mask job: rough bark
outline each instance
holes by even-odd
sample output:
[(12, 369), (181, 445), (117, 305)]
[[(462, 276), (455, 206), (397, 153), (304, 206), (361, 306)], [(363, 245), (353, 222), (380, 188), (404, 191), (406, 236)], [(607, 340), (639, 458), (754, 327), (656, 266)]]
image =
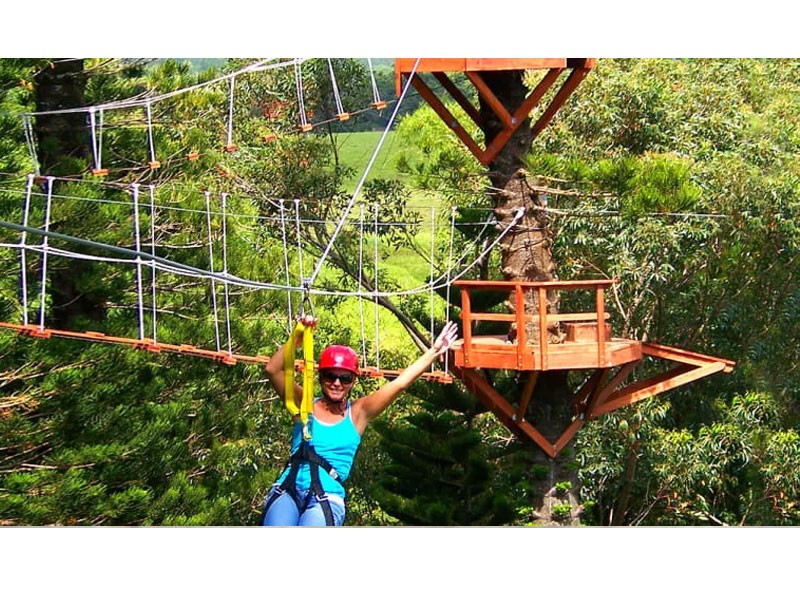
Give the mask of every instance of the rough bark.
[[(525, 211), (524, 216), (501, 244), (501, 267), (504, 280), (545, 281), (557, 279), (556, 265), (552, 255), (552, 239), (546, 214), (544, 197), (534, 192), (534, 183), (524, 169), (524, 157), (531, 151), (534, 140), (528, 118), (489, 166), (490, 195), (499, 225), (503, 230), (521, 206)], [(533, 465), (546, 468), (547, 477), (533, 480), (533, 509), (540, 525), (579, 525), (581, 509), (578, 502), (579, 484), (576, 471), (569, 467), (571, 454), (569, 445), (556, 459), (551, 459), (537, 447), (531, 446)], [(567, 385), (566, 372), (549, 371), (540, 374), (525, 417), (548, 439), (555, 441), (572, 420), (571, 391)], [(530, 91), (524, 84), (524, 71), (496, 71), (483, 74), (484, 81), (508, 110), (513, 113)], [(481, 102), (480, 111), (486, 140), (491, 140), (503, 127), (487, 104)], [(526, 298), (526, 312), (537, 314), (538, 298), (533, 295)], [(549, 312), (557, 312), (559, 300), (557, 294), (548, 294)], [(517, 404), (528, 374), (522, 374), (516, 396), (512, 401)], [(551, 343), (562, 340), (556, 327), (548, 333)], [(538, 325), (533, 322), (525, 334), (538, 337)], [(563, 486), (557, 487), (557, 483), (567, 483), (570, 487)]]

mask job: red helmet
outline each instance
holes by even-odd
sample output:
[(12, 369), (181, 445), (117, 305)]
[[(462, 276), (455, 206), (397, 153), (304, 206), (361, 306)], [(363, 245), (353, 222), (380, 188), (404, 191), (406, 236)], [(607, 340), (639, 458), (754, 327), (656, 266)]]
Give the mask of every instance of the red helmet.
[(351, 371), (358, 376), (358, 357), (355, 351), (351, 348), (347, 346), (337, 345), (332, 345), (324, 349), (320, 356), (319, 365), (320, 370), (325, 369), (336, 368)]

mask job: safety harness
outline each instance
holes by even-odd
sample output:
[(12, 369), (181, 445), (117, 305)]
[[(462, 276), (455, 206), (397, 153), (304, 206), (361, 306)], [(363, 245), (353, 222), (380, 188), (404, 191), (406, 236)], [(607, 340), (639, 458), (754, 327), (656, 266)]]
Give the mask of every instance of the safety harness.
[[(313, 493), (323, 511), (327, 527), (334, 525), (333, 513), (327, 495), (322, 487), (319, 471), (320, 466), (336, 481), (340, 481), (339, 475), (327, 460), (316, 452), (310, 442), (312, 437), (307, 416), (313, 412), (314, 367), (313, 348), (313, 327), (308, 327), (298, 322), (284, 349), (285, 405), (293, 416), (299, 416), (302, 423), (302, 435), (299, 447), (291, 456), (287, 464), (289, 471), (286, 477), (266, 503), (262, 515), (262, 522), (272, 504), (285, 493), (289, 493), (301, 514), (307, 507)], [(299, 409), (294, 401), (294, 377), (295, 343), (296, 335), (301, 332), (303, 337), (304, 370), (303, 375), (303, 395)], [(305, 463), (309, 465), (311, 484), (310, 492), (304, 499), (297, 496), (296, 481), (300, 466)]]
[[(289, 471), (286, 477), (266, 503), (262, 517), (262, 521), (270, 507), (283, 493), (288, 493), (295, 503), (300, 514), (306, 509), (311, 498), (311, 493), (315, 496), (323, 512), (327, 526), (334, 526), (334, 519), (329, 500), (322, 487), (319, 471), (320, 466), (335, 480), (340, 481), (338, 473), (326, 459), (318, 454), (308, 440), (302, 439), (299, 447), (296, 452), (292, 454), (287, 464)], [(310, 493), (304, 498), (299, 497), (296, 487), (296, 481), (300, 466), (304, 463), (309, 464), (311, 483)]]

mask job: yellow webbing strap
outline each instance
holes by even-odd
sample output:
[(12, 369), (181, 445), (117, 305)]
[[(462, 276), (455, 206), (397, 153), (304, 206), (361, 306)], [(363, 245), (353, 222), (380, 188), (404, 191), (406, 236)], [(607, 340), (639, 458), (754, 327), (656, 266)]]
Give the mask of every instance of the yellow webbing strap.
[[(290, 336), (284, 352), (285, 402), (288, 411), (294, 416), (299, 415), (303, 426), (303, 434), (305, 439), (310, 439), (310, 434), (307, 426), (308, 416), (313, 410), (314, 372), (313, 339), (313, 327), (307, 327), (301, 323), (297, 323), (295, 329)], [(303, 378), (303, 396), (298, 409), (294, 397), (294, 365), (296, 349), (295, 341), (298, 331), (303, 333), (303, 357), (304, 361)]]

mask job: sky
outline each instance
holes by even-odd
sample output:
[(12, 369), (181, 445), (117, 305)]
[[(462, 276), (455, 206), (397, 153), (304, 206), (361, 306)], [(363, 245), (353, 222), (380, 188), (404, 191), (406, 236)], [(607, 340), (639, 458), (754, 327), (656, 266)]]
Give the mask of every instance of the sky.
[(491, 3), (481, 11), (465, 2), (408, 0), (401, 2), (378, 1), (253, 3), (235, 0), (212, 4), (198, 4), (143, 0), (134, 4), (79, 0), (69, 3), (44, 0), (35, 4), (20, 2), (7, 3), (2, 10), (4, 22), (19, 25), (5, 30), (0, 43), (0, 57), (85, 56), (126, 57), (238, 57), (301, 56), (305, 57), (466, 56), (512, 57), (527, 56), (660, 57), (792, 57), (800, 54), (794, 19), (775, 17), (786, 13), (785, 3), (769, 0), (759, 1), (758, 10), (735, 9), (734, 5), (677, 0), (667, 3), (649, 3), (620, 0), (547, 3), (512, 0)]

